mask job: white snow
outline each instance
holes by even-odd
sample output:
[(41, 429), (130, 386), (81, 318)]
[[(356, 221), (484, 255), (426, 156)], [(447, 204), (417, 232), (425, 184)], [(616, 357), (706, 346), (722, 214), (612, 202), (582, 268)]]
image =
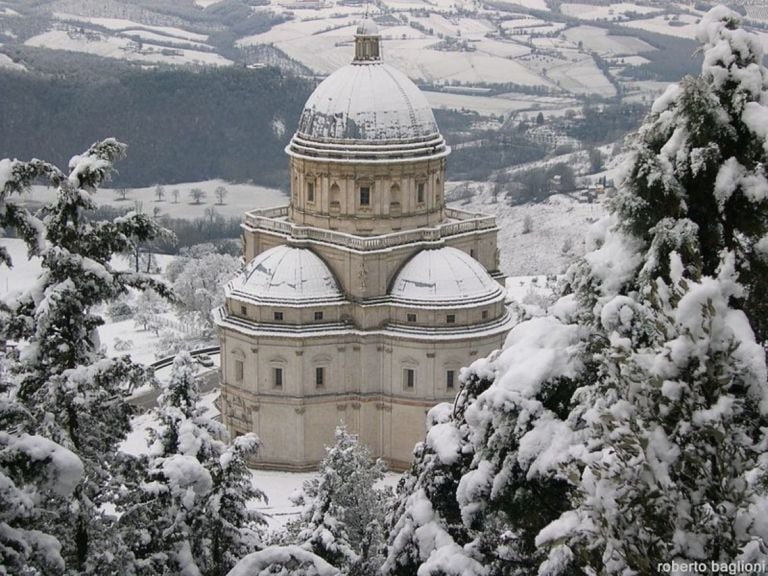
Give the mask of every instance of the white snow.
[[(296, 568), (301, 566), (307, 576), (339, 576), (339, 571), (319, 557), (297, 546), (270, 546), (260, 551), (246, 556), (229, 572), (227, 576), (289, 576), (291, 567)], [(287, 568), (275, 573), (274, 565), (285, 565)]]
[(669, 85), (662, 95), (655, 100), (652, 105), (651, 112), (657, 114), (666, 110), (675, 103), (682, 93), (682, 88), (679, 83), (675, 83)]
[(680, 14), (676, 20), (667, 20), (662, 16), (658, 16), (621, 23), (621, 25), (630, 28), (635, 28), (676, 37), (682, 37), (692, 39), (696, 39), (698, 26), (698, 18), (687, 14)]
[[(15, 62), (8, 56), (6, 54), (0, 53), (0, 68), (3, 68), (15, 70), (25, 70), (27, 69), (24, 65)], [(0, 182), (2, 182), (1, 178)]]
[(171, 64), (230, 65), (232, 62), (216, 53), (182, 48), (169, 49), (165, 47), (144, 43), (140, 49), (132, 40), (120, 36), (100, 34), (93, 32), (84, 34), (71, 30), (51, 30), (25, 40), (25, 45), (53, 49), (87, 53), (109, 58), (122, 59), (131, 61), (154, 62), (161, 62)]
[(47, 487), (60, 496), (69, 496), (83, 477), (84, 467), (78, 456), (69, 450), (50, 440), (41, 436), (25, 434), (12, 435), (4, 431), (0, 431), (0, 452), (21, 453), (34, 462), (41, 462), (45, 464), (48, 476)]
[[(591, 202), (585, 201), (584, 193), (564, 195), (556, 193), (542, 202), (516, 205), (510, 205), (501, 194), (494, 203), (491, 184), (465, 183), (475, 189), (473, 195), (465, 200), (451, 200), (459, 183), (450, 182), (445, 186), (449, 206), (494, 215), (498, 226), (498, 246), (500, 250), (500, 269), (511, 276), (522, 276), (563, 273), (573, 259), (584, 253), (586, 236), (595, 221), (605, 216), (605, 208), (600, 197)], [(526, 217), (530, 217), (532, 228), (531, 232), (524, 232)], [(562, 156), (562, 161), (574, 165), (574, 159)], [(535, 165), (541, 167), (544, 163)]]
[(641, 247), (641, 241), (619, 233), (611, 233), (610, 228), (618, 226), (617, 216), (612, 215), (595, 225), (595, 230), (604, 230), (607, 225), (610, 229), (603, 238), (602, 246), (586, 254), (585, 259), (589, 264), (593, 274), (600, 282), (600, 289), (606, 294), (615, 294), (627, 280), (632, 277), (642, 260)]
[[(277, 189), (264, 187), (248, 183), (231, 183), (218, 179), (203, 181), (162, 185), (165, 193), (163, 200), (157, 200), (155, 185), (139, 188), (131, 188), (127, 190), (125, 201), (121, 200), (117, 189), (101, 187), (91, 196), (97, 205), (108, 205), (116, 207), (134, 208), (138, 205), (141, 211), (152, 213), (156, 207), (160, 216), (191, 219), (204, 217), (207, 209), (213, 209), (222, 216), (242, 218), (243, 211), (274, 206), (288, 201), (285, 193)], [(26, 202), (45, 203), (54, 200), (58, 191), (54, 188), (36, 185), (20, 197)], [(195, 204), (190, 195), (190, 191), (197, 188), (206, 193), (200, 204)], [(223, 204), (219, 204), (214, 192), (220, 185), (228, 191)], [(173, 191), (178, 191), (178, 200), (174, 200)]]
[(644, 6), (632, 3), (624, 2), (612, 2), (607, 5), (599, 5), (575, 3), (564, 3), (560, 5), (560, 11), (566, 15), (584, 20), (620, 20), (627, 17), (625, 13), (645, 14), (657, 12), (660, 9), (650, 6)]
[(439, 249), (419, 251), (412, 259), (407, 262), (393, 282), (390, 294), (397, 300), (408, 303), (425, 302), (436, 304), (454, 304), (459, 305), (464, 302), (490, 299), (502, 295), (502, 290), (498, 283), (487, 273), (480, 263), (464, 252), (452, 247), (444, 247)]
[(268, 301), (286, 300), (300, 302), (339, 300), (342, 296), (332, 272), (320, 258), (309, 249), (280, 245), (261, 253), (248, 264), (243, 274), (226, 286), (227, 293), (235, 297)]
[(768, 152), (768, 107), (756, 102), (747, 102), (742, 113), (742, 119), (749, 129), (759, 137), (764, 140), (763, 148)]
[(319, 85), (307, 101), (299, 121), (298, 132), (309, 137), (360, 140), (404, 140), (431, 136), (439, 132), (430, 106), (423, 94), (403, 73), (383, 63), (349, 64), (334, 72)]
[(0, 244), (9, 254), (14, 265), (10, 269), (4, 265), (0, 265), (0, 297), (4, 297), (25, 287), (31, 286), (38, 278), (41, 272), (41, 259), (36, 256), (29, 258), (27, 252), (26, 244), (21, 239), (7, 238), (0, 238)]
[(107, 29), (119, 31), (127, 29), (140, 28), (158, 32), (162, 34), (199, 42), (207, 42), (208, 36), (203, 34), (195, 33), (176, 27), (147, 25), (140, 22), (119, 18), (89, 17), (78, 15), (58, 12), (53, 15), (62, 20), (70, 20), (80, 22), (85, 22), (100, 26)]
[(451, 422), (435, 424), (429, 430), (427, 436), (427, 445), (434, 450), (437, 455), (442, 462), (447, 465), (452, 465), (457, 461), (460, 455), (460, 437), (458, 429)]
[(624, 36), (610, 35), (608, 30), (592, 26), (578, 26), (564, 31), (563, 36), (573, 43), (577, 44), (581, 42), (591, 50), (605, 56), (632, 55), (657, 50), (653, 46), (637, 38), (630, 36)]

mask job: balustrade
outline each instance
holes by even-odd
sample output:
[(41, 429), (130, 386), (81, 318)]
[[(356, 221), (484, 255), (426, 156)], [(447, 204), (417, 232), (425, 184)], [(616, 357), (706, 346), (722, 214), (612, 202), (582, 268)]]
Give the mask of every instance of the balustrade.
[(362, 236), (308, 226), (301, 226), (287, 220), (288, 205), (246, 212), (245, 226), (255, 230), (265, 230), (284, 234), (296, 239), (302, 239), (326, 242), (363, 251), (377, 250), (411, 243), (436, 241), (443, 238), (478, 230), (492, 229), (496, 227), (495, 217), (452, 208), (445, 208), (445, 214), (451, 221), (432, 227), (395, 232), (376, 236)]

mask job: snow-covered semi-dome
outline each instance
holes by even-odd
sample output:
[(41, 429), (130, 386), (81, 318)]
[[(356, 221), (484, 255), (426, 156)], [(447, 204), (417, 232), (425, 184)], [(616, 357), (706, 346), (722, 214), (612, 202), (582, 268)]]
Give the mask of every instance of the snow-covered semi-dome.
[(226, 285), (226, 296), (230, 297), (267, 303), (306, 304), (322, 303), (343, 300), (343, 296), (332, 273), (323, 261), (309, 249), (282, 245), (267, 250), (259, 255), (250, 262), (242, 274)]
[(455, 306), (479, 304), (504, 298), (504, 289), (493, 279), (479, 262), (461, 250), (451, 247), (420, 251), (405, 264), (393, 282), (390, 291), (390, 295), (396, 303), (415, 305), (438, 305)]
[(418, 87), (400, 71), (382, 62), (378, 29), (373, 21), (365, 20), (358, 26), (355, 38), (355, 57), (352, 62), (336, 71), (324, 80), (307, 100), (299, 121), (298, 129), (285, 151), (293, 157), (350, 162), (385, 162), (417, 158), (439, 158), (447, 155), (450, 151), (439, 131), (430, 105)]

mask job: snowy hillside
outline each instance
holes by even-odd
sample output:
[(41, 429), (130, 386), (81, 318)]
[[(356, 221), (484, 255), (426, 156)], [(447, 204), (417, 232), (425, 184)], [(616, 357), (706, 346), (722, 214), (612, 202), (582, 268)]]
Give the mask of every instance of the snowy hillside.
[[(543, 202), (513, 206), (506, 203), (504, 197), (494, 203), (488, 186), (484, 186), (469, 203), (457, 202), (454, 206), (468, 210), (475, 210), (495, 215), (500, 230), (498, 236), (502, 270), (511, 276), (549, 275), (562, 273), (575, 258), (584, 254), (586, 234), (590, 226), (606, 213), (600, 198), (593, 202), (588, 201), (586, 192), (564, 195), (556, 193)], [(526, 218), (530, 218), (530, 232), (526, 232)]]
[[(491, 3), (487, 5), (448, 0), (439, 2), (385, 0), (374, 14), (386, 43), (386, 59), (415, 80), (435, 86), (505, 84), (538, 89), (562, 96), (587, 95), (603, 97), (616, 96), (616, 84), (630, 84), (630, 77), (624, 77), (624, 71), (648, 63), (647, 55), (660, 52), (659, 41), (650, 42), (644, 34), (650, 32), (660, 37), (692, 39), (693, 24), (702, 12), (685, 2), (551, 3), (541, 0)], [(150, 64), (224, 66), (239, 63), (287, 65), (289, 58), (314, 74), (325, 75), (347, 63), (354, 26), (366, 11), (365, 7), (331, 0), (301, 3), (273, 0), (247, 8), (229, 1), (180, 2), (172, 12), (148, 3), (125, 4), (112, 0), (104, 2), (89, 0), (46, 1), (27, 7), (0, 2), (0, 41), (6, 45), (0, 52), (17, 45), (69, 51)], [(754, 11), (755, 22), (761, 22), (759, 12)], [(25, 66), (12, 60), (4, 65)]]

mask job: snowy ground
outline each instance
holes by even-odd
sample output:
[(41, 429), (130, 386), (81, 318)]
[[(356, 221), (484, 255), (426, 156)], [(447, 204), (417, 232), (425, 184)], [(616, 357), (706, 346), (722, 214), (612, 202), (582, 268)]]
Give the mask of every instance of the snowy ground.
[[(138, 202), (144, 212), (152, 213), (156, 207), (159, 211), (158, 216), (168, 216), (176, 218), (194, 219), (204, 217), (206, 210), (212, 208), (219, 214), (226, 217), (241, 217), (246, 210), (269, 207), (288, 203), (288, 197), (281, 190), (249, 184), (229, 183), (222, 180), (211, 180), (198, 182), (182, 183), (163, 186), (164, 192), (164, 199), (158, 202), (156, 194), (156, 186), (127, 189), (126, 200), (122, 200), (117, 190), (109, 188), (100, 188), (93, 197), (97, 205), (110, 205), (116, 207), (133, 208)], [(22, 197), (29, 202), (49, 202), (55, 197), (56, 189), (42, 186), (36, 186)], [(202, 189), (206, 196), (196, 205), (190, 196), (190, 191), (196, 188)], [(220, 186), (225, 188), (227, 192), (223, 204), (219, 204), (214, 192)], [(174, 200), (174, 190), (178, 190), (178, 201)]]
[[(589, 226), (605, 214), (602, 203), (587, 203), (583, 195), (553, 195), (543, 202), (534, 204), (510, 205), (500, 196), (497, 203), (493, 202), (489, 187), (481, 185), (471, 202), (459, 201), (450, 205), (464, 210), (484, 212), (495, 215), (500, 230), (498, 236), (502, 271), (513, 277), (526, 277), (534, 275), (561, 274), (573, 260), (584, 253), (584, 239)], [(524, 233), (524, 221), (528, 215), (532, 221), (532, 231)]]
[(214, 52), (181, 48), (170, 49), (164, 46), (143, 41), (141, 47), (128, 37), (135, 35), (128, 32), (123, 36), (100, 34), (93, 32), (82, 34), (71, 28), (70, 30), (50, 30), (28, 39), (24, 45), (52, 49), (86, 53), (108, 58), (121, 59), (131, 61), (152, 62), (170, 64), (225, 65), (229, 65), (233, 62)]
[(560, 10), (563, 14), (585, 20), (605, 20), (612, 21), (627, 18), (627, 13), (644, 14), (659, 12), (659, 8), (623, 2), (611, 2), (610, 5), (596, 5), (576, 3), (565, 3), (560, 5)]
[[(253, 502), (253, 507), (266, 515), (269, 530), (276, 530), (282, 528), (289, 521), (296, 518), (301, 511), (301, 507), (292, 503), (290, 497), (301, 490), (303, 483), (315, 476), (315, 472), (286, 472), (255, 469), (251, 471), (254, 486), (263, 491), (267, 497), (267, 502)], [(148, 453), (148, 445), (149, 431), (157, 428), (157, 421), (152, 413), (148, 412), (132, 419), (132, 430), (124, 442), (120, 445), (120, 450), (126, 453), (136, 455)], [(206, 415), (210, 417), (218, 417), (218, 411), (212, 403), (218, 396), (219, 392), (215, 391), (203, 396), (202, 402), (208, 409)], [(388, 473), (381, 484), (395, 488), (401, 476), (399, 473)]]
[(591, 49), (603, 56), (628, 55), (636, 55), (643, 52), (648, 52), (657, 50), (653, 46), (637, 38), (630, 36), (623, 36), (609, 35), (607, 30), (592, 26), (578, 26), (564, 31), (564, 35), (570, 42), (589, 44)]

